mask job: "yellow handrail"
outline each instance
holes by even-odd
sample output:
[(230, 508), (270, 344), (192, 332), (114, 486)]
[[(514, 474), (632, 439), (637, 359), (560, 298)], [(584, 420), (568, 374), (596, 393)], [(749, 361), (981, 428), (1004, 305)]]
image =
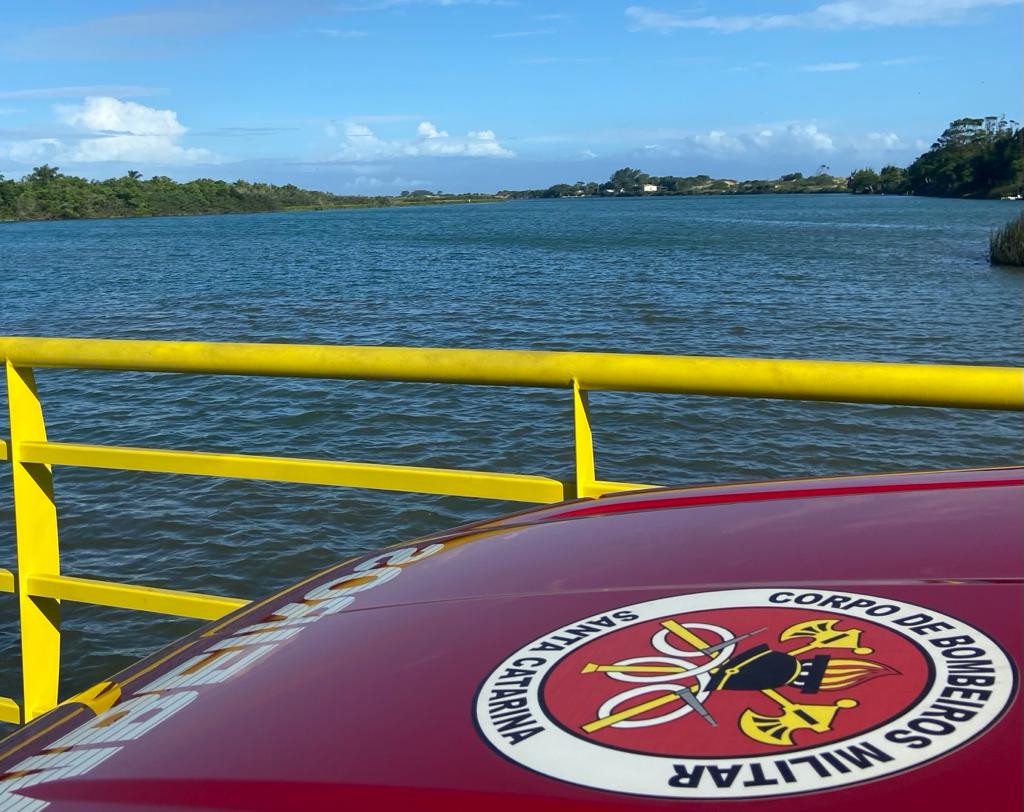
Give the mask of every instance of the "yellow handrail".
[(235, 375), (472, 384), (501, 386), (567, 388), (575, 378), (583, 390), (626, 391), (995, 409), (1024, 409), (1021, 369), (1009, 367), (875, 363), (840, 361), (503, 350), (144, 341), (46, 338), (0, 338), (0, 355), (16, 366)]
[[(61, 575), (51, 465), (64, 465), (410, 491), (545, 503), (576, 496), (594, 496), (655, 486), (597, 479), (587, 393), (594, 390), (708, 395), (1024, 411), (1024, 370), (1011, 367), (891, 364), (839, 361), (500, 350), (291, 345), (0, 337), (0, 354), (6, 366), (11, 438), (0, 442), (0, 461), (12, 462), (18, 571), (0, 570), (0, 591), (17, 591), (20, 611), (23, 684), (22, 704), (0, 696), (0, 722), (29, 721), (56, 705), (59, 672), (61, 599), (211, 620), (245, 605), (246, 600)], [(48, 442), (33, 367), (130, 371), (444, 383), (568, 389), (573, 399), (575, 478), (569, 482), (537, 475), (365, 463)]]

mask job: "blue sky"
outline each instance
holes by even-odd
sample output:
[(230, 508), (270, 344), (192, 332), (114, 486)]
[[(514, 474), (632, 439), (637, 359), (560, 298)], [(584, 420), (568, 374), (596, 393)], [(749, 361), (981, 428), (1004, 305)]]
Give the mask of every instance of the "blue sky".
[(616, 168), (631, 164), (654, 174), (772, 177), (791, 171), (813, 172), (823, 164), (839, 175), (861, 166), (909, 163), (956, 117), (998, 114), (1021, 118), (1021, 5), (1019, 0), (639, 0), (628, 2), (565, 0), (208, 0), (204, 2), (47, 2), (6, 3), (0, 26), (0, 174), (17, 178), (44, 161), (88, 178), (121, 175), (128, 169), (176, 177), (246, 178), (351, 193), (388, 194), (410, 188), (489, 191), (605, 178)]

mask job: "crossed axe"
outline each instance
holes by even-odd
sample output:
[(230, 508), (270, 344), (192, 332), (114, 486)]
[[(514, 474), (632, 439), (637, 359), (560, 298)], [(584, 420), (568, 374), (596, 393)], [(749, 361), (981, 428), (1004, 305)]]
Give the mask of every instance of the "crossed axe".
[[(793, 744), (792, 733), (799, 729), (809, 729), (819, 733), (828, 731), (839, 709), (855, 707), (858, 703), (851, 699), (840, 699), (833, 705), (818, 705), (792, 702), (774, 689), (761, 689), (762, 693), (779, 706), (780, 716), (767, 716), (748, 709), (741, 715), (740, 726), (744, 733), (756, 740), (775, 745)], [(807, 638), (809, 643), (785, 653), (792, 656), (823, 648), (851, 649), (855, 654), (870, 654), (873, 649), (860, 646), (861, 629), (837, 630), (838, 619), (820, 619), (793, 625), (780, 633), (779, 642)], [(670, 690), (655, 698), (594, 720), (581, 726), (585, 732), (592, 733), (677, 701), (684, 702), (713, 727), (717, 722), (696, 695), (700, 689), (699, 682), (680, 689)], [(735, 643), (766, 631), (765, 627), (733, 637), (712, 646), (674, 619), (661, 622), (662, 627), (712, 660), (719, 658), (722, 650)], [(580, 673), (623, 672), (645, 674), (685, 674), (688, 669), (681, 665), (602, 664), (588, 663)], [(726, 669), (727, 676), (730, 670), (727, 659), (716, 667)]]

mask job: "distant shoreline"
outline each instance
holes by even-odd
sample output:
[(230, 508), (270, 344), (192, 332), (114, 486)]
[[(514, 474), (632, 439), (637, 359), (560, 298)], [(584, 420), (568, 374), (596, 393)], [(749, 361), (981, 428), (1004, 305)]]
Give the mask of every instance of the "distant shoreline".
[(846, 176), (831, 175), (828, 165), (821, 164), (813, 175), (806, 176), (800, 172), (792, 172), (773, 179), (734, 180), (702, 174), (688, 176), (652, 175), (630, 166), (616, 170), (606, 181), (559, 183), (544, 189), (500, 190), (497, 195), (518, 198), (539, 198), (790, 193), (817, 194), (839, 193), (901, 195), (954, 198), (1020, 198), (1024, 191), (1024, 129), (1003, 117), (990, 116), (982, 118), (962, 118), (953, 121), (930, 148), (905, 168), (889, 164), (876, 171), (865, 166)]
[(622, 167), (603, 182), (558, 183), (545, 189), (500, 190), (494, 194), (450, 193), (420, 189), (403, 191), (397, 196), (343, 195), (286, 185), (202, 178), (180, 183), (164, 175), (145, 178), (139, 171), (129, 170), (123, 177), (94, 180), (64, 174), (56, 167), (43, 164), (18, 181), (0, 176), (0, 222), (88, 219), (117, 219), (142, 216), (176, 216), (436, 205), (525, 199), (764, 195), (769, 194), (857, 194), (976, 199), (1021, 199), (1024, 189), (1024, 130), (1003, 117), (963, 118), (952, 121), (931, 148), (905, 169), (887, 164), (879, 172), (864, 167), (845, 177), (832, 175), (824, 163), (809, 177), (795, 171), (771, 180), (736, 180), (703, 174), (687, 176), (654, 176), (632, 167)]
[[(455, 197), (451, 198), (418, 200), (406, 200), (398, 197), (388, 198), (389, 202), (356, 203), (321, 206), (297, 206), (285, 208), (243, 211), (168, 212), (157, 213), (109, 214), (73, 217), (40, 217), (0, 218), (0, 226), (21, 223), (70, 222), (78, 221), (155, 219), (164, 218), (278, 214), (343, 210), (388, 209), (454, 205), (512, 203), (560, 200), (627, 200), (669, 198), (697, 198), (831, 196), (855, 197), (860, 196), (846, 190), (812, 192), (786, 191), (689, 192), (636, 195), (584, 195), (555, 198), (526, 197), (520, 198), (492, 196)], [(994, 198), (948, 198), (936, 196), (897, 194), (879, 194), (872, 197), (890, 197), (928, 199), (954, 199), (992, 202)]]

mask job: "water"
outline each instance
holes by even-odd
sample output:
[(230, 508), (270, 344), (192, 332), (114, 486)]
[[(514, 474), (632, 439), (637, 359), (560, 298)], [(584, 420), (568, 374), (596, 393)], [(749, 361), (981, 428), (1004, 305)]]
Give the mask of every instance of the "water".
[[(986, 265), (987, 234), (1021, 208), (1015, 203), (844, 196), (529, 201), (507, 204), (234, 216), (0, 225), (0, 334), (610, 351), (1024, 365), (1024, 274)], [(51, 439), (513, 471), (571, 478), (571, 412), (568, 392), (426, 385), (244, 379), (43, 370), (38, 375)], [(55, 474), (64, 572), (255, 598), (354, 553), (521, 507), (516, 504), (342, 489), (59, 468)], [(665, 485), (1019, 463), (1024, 424), (1019, 414), (598, 393), (591, 397), (600, 477)], [(63, 690), (80, 690), (194, 627), (192, 622), (65, 603)], [(13, 597), (0, 596), (0, 695), (18, 695)], [(0, 471), (0, 566), (14, 567), (9, 468)]]

